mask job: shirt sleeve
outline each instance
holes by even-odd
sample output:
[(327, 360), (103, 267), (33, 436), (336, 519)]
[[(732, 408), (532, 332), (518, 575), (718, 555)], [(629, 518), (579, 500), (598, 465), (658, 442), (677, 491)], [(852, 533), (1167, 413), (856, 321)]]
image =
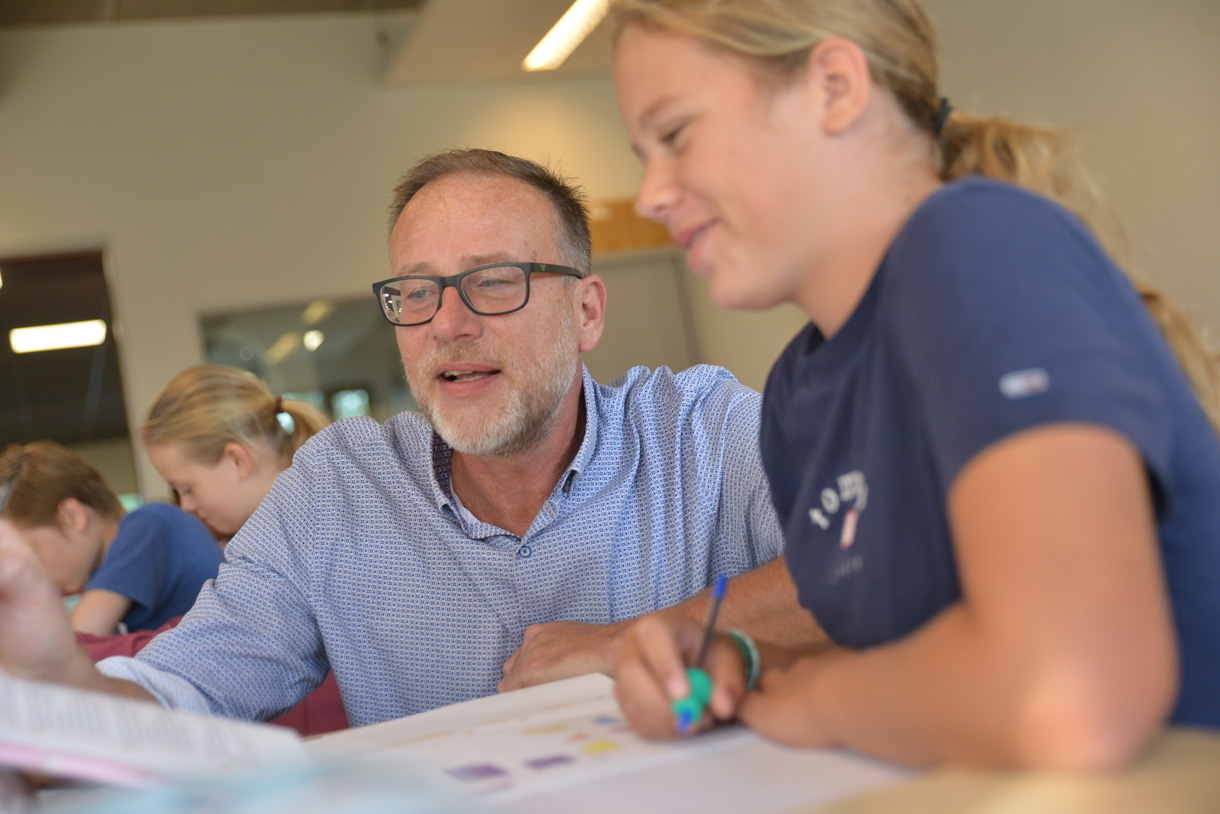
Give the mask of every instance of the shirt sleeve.
[(715, 457), (715, 466), (706, 467), (707, 476), (700, 487), (705, 501), (712, 495), (719, 495), (717, 508), (719, 537), (710, 553), (711, 578), (720, 573), (737, 574), (758, 567), (776, 558), (781, 553), (783, 538), (761, 461), (759, 437), (762, 399), (758, 393), (730, 379), (727, 373), (722, 373), (728, 381), (718, 381), (703, 397), (692, 412), (692, 419), (698, 426), (697, 432), (707, 440), (707, 454)]
[(290, 708), (322, 681), (329, 667), (319, 632), (310, 609), (309, 558), (313, 548), (312, 532), (314, 528), (311, 467), (299, 453), (295, 465), (279, 477), (265, 500), (226, 548), (226, 559), (215, 581), (205, 584), (193, 608), (176, 628), (162, 633), (133, 659), (108, 659), (98, 665), (104, 673), (138, 682), (168, 706), (251, 720), (268, 720)]
[(1133, 441), (1154, 473), (1168, 474), (1171, 430), (1155, 357), (1144, 337), (1156, 334), (1132, 287), (1079, 222), (1057, 207), (1026, 194), (982, 190), (956, 198), (953, 210), (936, 212), (936, 222), (914, 225), (891, 253), (902, 258), (902, 275), (893, 282), (895, 344), (902, 348), (925, 425), (929, 428), (940, 479), (949, 485), (969, 459), (996, 441), (1031, 427), (1054, 422), (1086, 422), (1110, 427)]

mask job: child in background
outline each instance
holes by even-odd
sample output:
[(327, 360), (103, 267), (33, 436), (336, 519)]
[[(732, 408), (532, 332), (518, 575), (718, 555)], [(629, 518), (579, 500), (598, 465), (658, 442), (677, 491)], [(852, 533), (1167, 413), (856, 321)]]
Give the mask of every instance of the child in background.
[[(235, 368), (203, 364), (183, 371), (166, 386), (151, 408), (141, 433), (147, 454), (160, 475), (176, 490), (182, 507), (204, 521), (217, 535), (227, 539), (236, 533), (254, 511), (280, 472), (288, 467), (297, 448), (330, 422), (320, 411), (300, 401), (276, 398), (254, 375)], [(297, 729), (304, 736), (346, 728), (348, 723), (332, 673), (296, 707), (272, 722)], [(77, 636), (94, 660), (116, 655), (133, 656), (154, 637), (152, 632), (115, 637)], [(161, 628), (168, 629), (180, 620), (174, 617)]]
[(151, 408), (140, 435), (153, 467), (177, 493), (182, 508), (198, 517), (220, 536), (232, 537), (258, 506), (280, 472), (289, 467), (296, 449), (330, 422), (321, 412), (304, 402), (275, 398), (260, 380), (243, 370), (219, 365), (203, 365), (186, 369), (166, 386)]
[(24, 445), (10, 445), (0, 457), (0, 483), (6, 497), (0, 513), (0, 532), (24, 539), (44, 562), (50, 575), (65, 596), (82, 594), (70, 616), (76, 631), (100, 635), (113, 634), (120, 623), (129, 631), (154, 629), (190, 608), (204, 582), (216, 576), (223, 554), (214, 537), (198, 519), (169, 504), (148, 504), (127, 514), (97, 471), (72, 452), (53, 442), (42, 441)]
[[(786, 539), (784, 555), (805, 605), (834, 645), (801, 655), (720, 635), (707, 655), (714, 717), (740, 719), (763, 735), (795, 745), (841, 746), (909, 764), (974, 763), (1077, 769), (1115, 766), (1133, 759), (1165, 722), (1220, 727), (1220, 452), (1215, 364), (1191, 327), (1150, 287), (1132, 284), (1106, 253), (1095, 192), (1059, 133), (953, 111), (938, 87), (935, 36), (917, 0), (619, 0), (615, 82), (628, 134), (646, 169), (636, 204), (641, 213), (666, 225), (723, 307), (761, 308), (792, 301), (811, 319), (773, 367), (765, 393), (761, 438), (763, 460)], [(699, 626), (651, 616), (634, 625), (618, 665), (616, 693), (631, 724), (649, 736), (675, 735), (669, 701), (687, 693), (685, 671), (698, 650)]]

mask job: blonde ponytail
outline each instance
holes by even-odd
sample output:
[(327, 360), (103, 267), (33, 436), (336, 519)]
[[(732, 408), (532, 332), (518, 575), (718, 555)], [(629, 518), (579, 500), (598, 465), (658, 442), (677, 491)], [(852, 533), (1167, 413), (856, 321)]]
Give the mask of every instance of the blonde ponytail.
[[(181, 443), (191, 458), (205, 464), (212, 464), (219, 460), (227, 443), (237, 443), (247, 447), (255, 441), (266, 443), (277, 455), (282, 466), (287, 467), (298, 448), (330, 422), (325, 415), (312, 406), (298, 400), (275, 398), (258, 378), (244, 370), (220, 365), (199, 365), (183, 371), (169, 383), (151, 407), (141, 432), (142, 441), (147, 446), (169, 443)], [(281, 411), (291, 417), (292, 429), (285, 428), (278, 418)]]

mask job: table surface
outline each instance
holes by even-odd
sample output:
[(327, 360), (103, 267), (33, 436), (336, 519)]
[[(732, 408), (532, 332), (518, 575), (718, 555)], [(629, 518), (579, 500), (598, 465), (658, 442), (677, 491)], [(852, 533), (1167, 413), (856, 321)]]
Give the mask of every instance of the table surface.
[(912, 779), (825, 805), (795, 810), (825, 814), (879, 814), (884, 811), (911, 814), (958, 812), (965, 814), (1013, 814), (1029, 812), (1040, 814), (1215, 814), (1220, 811), (1220, 732), (1175, 728), (1164, 731), (1135, 765), (1121, 772), (1086, 774), (949, 769), (926, 772)]

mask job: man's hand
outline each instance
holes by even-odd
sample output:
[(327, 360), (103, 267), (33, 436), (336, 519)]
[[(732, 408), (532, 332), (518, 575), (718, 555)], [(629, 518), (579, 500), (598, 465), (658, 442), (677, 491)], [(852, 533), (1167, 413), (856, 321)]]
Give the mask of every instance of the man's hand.
[(79, 678), (83, 670), (92, 670), (92, 662), (78, 646), (59, 592), (38, 557), (27, 545), (11, 536), (0, 534), (0, 666), (15, 677), (69, 683)]
[(502, 670), (503, 678), (496, 689), (503, 692), (595, 672), (613, 675), (613, 670), (627, 623), (601, 625), (570, 621), (558, 621), (527, 626), (521, 645), (505, 663)]

